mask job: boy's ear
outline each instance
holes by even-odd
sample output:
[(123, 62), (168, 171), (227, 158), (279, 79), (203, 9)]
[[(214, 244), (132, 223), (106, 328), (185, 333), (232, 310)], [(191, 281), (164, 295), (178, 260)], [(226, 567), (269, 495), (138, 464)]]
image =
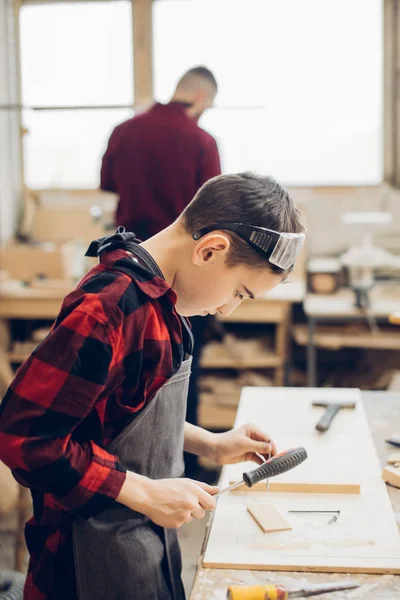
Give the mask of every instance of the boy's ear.
[(201, 238), (194, 247), (192, 258), (193, 262), (196, 266), (201, 266), (208, 262), (212, 262), (218, 259), (225, 259), (230, 247), (230, 240), (226, 235), (212, 232)]

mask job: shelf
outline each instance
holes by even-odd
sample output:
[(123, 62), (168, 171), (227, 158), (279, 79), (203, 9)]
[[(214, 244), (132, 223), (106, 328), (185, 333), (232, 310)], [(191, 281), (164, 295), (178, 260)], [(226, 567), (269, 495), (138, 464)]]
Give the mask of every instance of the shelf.
[[(305, 297), (304, 304), (304, 310), (307, 316), (326, 320), (339, 318), (355, 320), (365, 320), (365, 313), (355, 306), (355, 296), (353, 291), (349, 289), (342, 289), (335, 293), (327, 295), (323, 294), (309, 294)], [(377, 318), (381, 318), (387, 320), (390, 314), (398, 311), (400, 302), (400, 290), (398, 285), (377, 284), (370, 294), (371, 305), (369, 308), (369, 313)]]
[[(400, 350), (400, 336), (398, 330), (394, 329), (382, 328), (375, 334), (370, 331), (367, 326), (351, 324), (353, 325), (321, 325), (317, 326), (314, 334), (314, 342), (316, 346), (327, 349), (338, 350), (345, 347), (352, 348)], [(296, 325), (293, 329), (293, 336), (298, 345), (308, 345), (308, 329), (307, 325)]]
[(216, 393), (200, 392), (199, 400), (201, 405), (205, 405), (215, 407), (224, 408), (228, 408), (237, 410), (239, 404), (241, 393), (240, 389), (230, 394), (226, 393)]
[(233, 427), (236, 417), (237, 411), (237, 407), (222, 406), (200, 403), (198, 409), (198, 414), (199, 424), (201, 427), (213, 429), (230, 429)]
[(229, 323), (280, 323), (286, 320), (290, 309), (290, 302), (285, 300), (275, 300), (258, 299), (254, 300), (246, 300), (239, 305), (232, 314), (226, 317), (219, 317), (221, 321)]
[(10, 363), (14, 363), (21, 364), (30, 356), (30, 354), (18, 352), (9, 352), (8, 354), (8, 358), (10, 362)]
[(205, 356), (201, 359), (200, 366), (205, 369), (251, 369), (274, 368), (282, 366), (283, 360), (280, 356), (272, 352), (259, 355), (260, 356), (251, 356), (248, 358), (235, 358), (228, 356), (221, 356), (209, 357)]

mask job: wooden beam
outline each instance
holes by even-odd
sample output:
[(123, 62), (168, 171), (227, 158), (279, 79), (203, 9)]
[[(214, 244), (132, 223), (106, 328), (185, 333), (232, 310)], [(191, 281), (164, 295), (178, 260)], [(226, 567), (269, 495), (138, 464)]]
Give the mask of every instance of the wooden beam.
[(146, 109), (153, 101), (153, 69), (152, 10), (153, 0), (132, 0), (133, 32), (134, 72), (134, 94), (136, 111), (140, 111)]
[(396, 76), (397, 54), (397, 26), (398, 0), (384, 0), (383, 36), (384, 46), (384, 100), (383, 104), (384, 108), (383, 138), (384, 180), (389, 183), (394, 184), (396, 177), (397, 149), (396, 138), (397, 138), (396, 123)]
[[(15, 100), (18, 105), (22, 105), (22, 91), (21, 68), (20, 39), (20, 12), (22, 3), (21, 0), (13, 0), (12, 9), (13, 7), (13, 22), (14, 44), (15, 56), (14, 54), (16, 85), (16, 96)], [(18, 183), (19, 193), (16, 200), (18, 206), (17, 210), (16, 227), (18, 231), (24, 209), (24, 197), (23, 192), (25, 180), (25, 170), (23, 148), (23, 137), (26, 132), (23, 126), (22, 110), (18, 110), (18, 117), (19, 137), (18, 142), (19, 171), (19, 185)]]

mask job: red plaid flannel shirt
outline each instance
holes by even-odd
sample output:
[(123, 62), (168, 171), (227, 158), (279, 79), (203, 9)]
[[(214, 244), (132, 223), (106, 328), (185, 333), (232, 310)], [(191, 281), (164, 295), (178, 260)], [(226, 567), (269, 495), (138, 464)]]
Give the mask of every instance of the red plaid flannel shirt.
[(114, 503), (125, 479), (125, 468), (105, 447), (138, 413), (180, 366), (183, 355), (181, 322), (174, 308), (176, 296), (168, 284), (136, 263), (122, 249), (102, 254), (101, 261), (64, 300), (60, 313), (49, 334), (20, 368), (0, 407), (0, 458), (11, 468), (16, 479), (32, 491), (34, 515), (26, 526), (26, 539), (31, 558), (25, 591), (25, 600), (75, 600), (76, 590), (71, 528), (76, 515), (87, 518), (105, 509)]

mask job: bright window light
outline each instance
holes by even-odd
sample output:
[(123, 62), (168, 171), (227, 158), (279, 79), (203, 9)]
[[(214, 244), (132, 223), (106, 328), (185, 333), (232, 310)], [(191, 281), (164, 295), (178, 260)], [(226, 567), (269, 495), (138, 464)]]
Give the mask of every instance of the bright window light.
[(154, 5), (154, 58), (156, 99), (168, 101), (178, 78), (186, 69), (202, 63), (213, 71), (220, 85), (215, 108), (203, 115), (201, 125), (218, 139), (224, 172), (249, 170), (272, 174), (289, 185), (319, 185), (378, 184), (383, 178), (383, 119), (382, 115), (383, 93), (383, 0), (232, 0), (157, 0)]
[[(98, 187), (101, 157), (105, 149), (108, 137), (115, 125), (132, 115), (132, 110), (111, 107), (134, 104), (132, 32), (132, 10), (130, 0), (116, 1), (109, 0), (100, 2), (43, 4), (23, 6), (21, 10), (21, 67), (23, 104), (26, 108), (22, 119), (29, 132), (24, 138), (25, 177), (27, 185), (36, 188), (67, 187), (72, 188), (91, 188)], [(86, 110), (69, 109), (55, 111), (53, 107), (79, 107), (98, 106), (110, 108)], [(32, 110), (31, 107), (46, 108), (50, 110)]]

